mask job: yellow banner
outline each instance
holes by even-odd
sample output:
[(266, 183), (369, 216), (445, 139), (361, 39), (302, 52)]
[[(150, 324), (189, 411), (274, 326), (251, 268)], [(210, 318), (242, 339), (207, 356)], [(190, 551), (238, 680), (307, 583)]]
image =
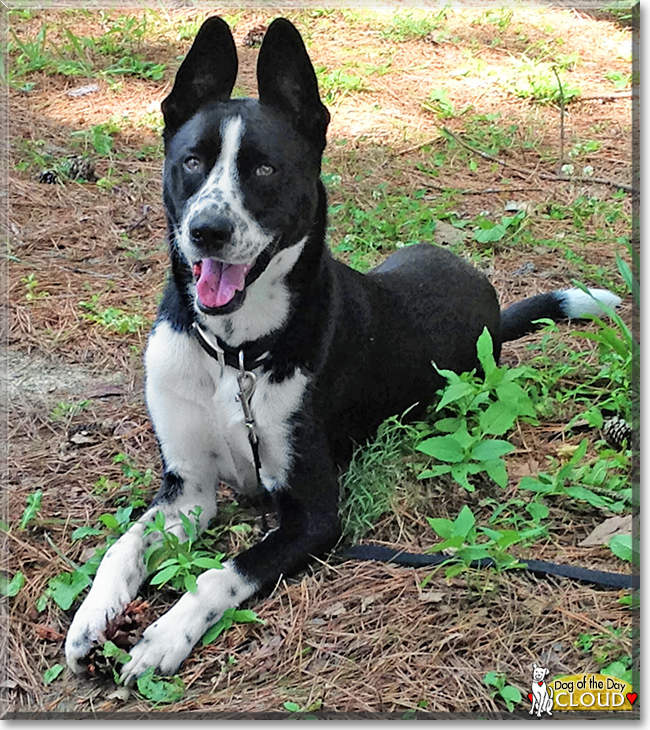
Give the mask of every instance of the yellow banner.
[(621, 679), (600, 674), (578, 674), (558, 678), (548, 683), (548, 687), (551, 691), (553, 702), (553, 710), (564, 711), (631, 711), (634, 703), (637, 699), (637, 695), (630, 684)]

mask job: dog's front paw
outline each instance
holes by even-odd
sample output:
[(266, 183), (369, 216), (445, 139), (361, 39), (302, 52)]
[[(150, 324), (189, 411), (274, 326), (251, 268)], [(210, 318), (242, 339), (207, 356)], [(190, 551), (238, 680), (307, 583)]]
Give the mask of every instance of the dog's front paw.
[(140, 642), (130, 650), (131, 660), (124, 665), (121, 675), (121, 681), (128, 685), (145, 672), (148, 668), (153, 667), (157, 674), (170, 675), (174, 674), (191, 651), (201, 634), (195, 635), (195, 631), (183, 627), (184, 623), (178, 613), (178, 604), (146, 629)]
[(80, 673), (84, 670), (85, 666), (82, 660), (94, 646), (103, 642), (105, 632), (108, 622), (124, 609), (128, 600), (120, 600), (120, 597), (116, 597), (107, 604), (99, 601), (91, 594), (78, 610), (68, 631), (65, 643), (65, 651), (67, 664), (73, 672)]

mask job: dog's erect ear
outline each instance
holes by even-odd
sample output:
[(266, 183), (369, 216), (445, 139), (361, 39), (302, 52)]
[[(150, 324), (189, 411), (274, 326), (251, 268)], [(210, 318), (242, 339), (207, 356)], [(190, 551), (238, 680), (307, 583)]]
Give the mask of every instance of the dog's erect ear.
[(228, 25), (219, 17), (211, 17), (203, 23), (189, 52), (178, 70), (172, 90), (163, 101), (161, 106), (165, 124), (165, 139), (167, 139), (205, 103), (213, 101), (225, 101), (229, 99), (236, 79), (238, 64), (235, 44)]
[(265, 35), (258, 58), (257, 73), (259, 97), (262, 104), (279, 109), (289, 117), (300, 132), (306, 135), (322, 151), (325, 145), (325, 136), (330, 117), (328, 110), (321, 102), (315, 73), (300, 34), (293, 24), (283, 18), (278, 18), (271, 23)]
[(549, 670), (547, 667), (545, 670), (545, 675), (543, 676), (547, 676), (549, 674)]
[(536, 670), (538, 668), (536, 663), (533, 664), (533, 669)]

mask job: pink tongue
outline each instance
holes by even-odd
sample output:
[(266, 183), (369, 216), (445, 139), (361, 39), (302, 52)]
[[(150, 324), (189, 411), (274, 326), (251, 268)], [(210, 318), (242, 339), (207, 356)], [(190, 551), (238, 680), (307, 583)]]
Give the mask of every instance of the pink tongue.
[(202, 259), (200, 266), (195, 266), (195, 270), (200, 269), (199, 276), (196, 286), (199, 299), (204, 306), (211, 308), (222, 307), (233, 299), (236, 292), (244, 289), (245, 277), (252, 267), (252, 264), (228, 264), (210, 258)]

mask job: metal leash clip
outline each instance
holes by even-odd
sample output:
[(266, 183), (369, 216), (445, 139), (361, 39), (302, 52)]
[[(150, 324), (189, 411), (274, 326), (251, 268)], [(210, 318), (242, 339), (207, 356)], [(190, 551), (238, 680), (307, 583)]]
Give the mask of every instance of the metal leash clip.
[(237, 376), (237, 380), (239, 388), (238, 398), (242, 406), (246, 426), (249, 433), (249, 439), (252, 444), (256, 444), (258, 440), (256, 430), (256, 425), (254, 417), (252, 413), (250, 402), (256, 386), (257, 377), (254, 373), (246, 370), (244, 366), (244, 353), (240, 350), (238, 355), (239, 363), (239, 371)]

